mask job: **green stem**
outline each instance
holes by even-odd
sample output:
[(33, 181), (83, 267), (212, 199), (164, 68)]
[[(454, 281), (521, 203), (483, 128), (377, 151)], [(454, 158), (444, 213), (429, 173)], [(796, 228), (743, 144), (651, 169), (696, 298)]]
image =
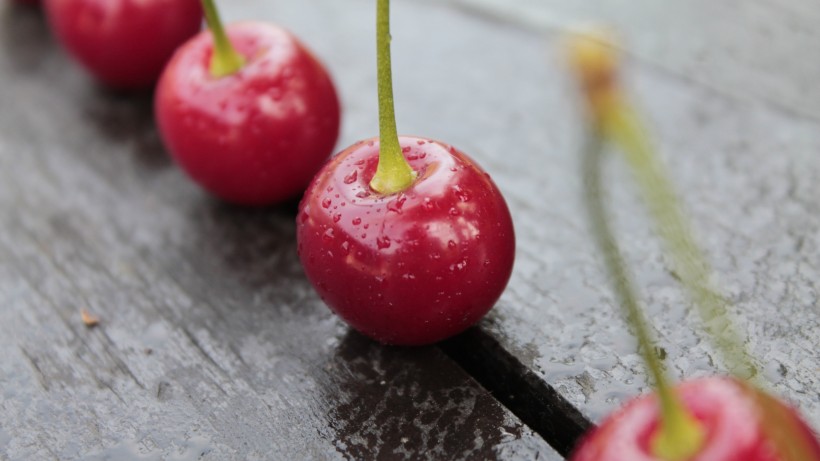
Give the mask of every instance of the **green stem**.
[(404, 156), (398, 138), (394, 108), (390, 47), (389, 0), (377, 0), (377, 60), (380, 142), (379, 149), (379, 161), (376, 172), (370, 183), (371, 188), (380, 193), (386, 195), (397, 193), (409, 187), (415, 179), (416, 175)]
[(689, 413), (672, 390), (664, 373), (660, 359), (656, 356), (653, 339), (638, 303), (638, 298), (623, 257), (610, 227), (602, 191), (601, 174), (604, 138), (598, 129), (589, 136), (583, 154), (582, 165), (587, 209), (594, 239), (604, 257), (605, 267), (610, 276), (620, 305), (628, 323), (633, 329), (639, 345), (640, 352), (656, 384), (661, 406), (661, 425), (653, 439), (651, 449), (654, 454), (664, 460), (675, 461), (688, 459), (700, 449), (704, 441), (704, 434), (700, 425)]
[(728, 303), (711, 285), (709, 280), (710, 266), (694, 240), (663, 167), (657, 158), (635, 114), (625, 103), (620, 103), (621, 108), (607, 117), (607, 135), (622, 148), (626, 159), (632, 170), (656, 227), (672, 260), (674, 269), (682, 284), (689, 292), (717, 349), (722, 352), (725, 364), (734, 375), (742, 379), (748, 379), (756, 375), (757, 371), (739, 335), (734, 328), (726, 311)]
[(202, 0), (202, 4), (205, 14), (207, 24), (213, 35), (214, 39), (214, 52), (211, 59), (210, 66), (210, 73), (215, 78), (220, 78), (234, 73), (241, 69), (245, 64), (245, 60), (235, 49), (228, 38), (213, 0)]

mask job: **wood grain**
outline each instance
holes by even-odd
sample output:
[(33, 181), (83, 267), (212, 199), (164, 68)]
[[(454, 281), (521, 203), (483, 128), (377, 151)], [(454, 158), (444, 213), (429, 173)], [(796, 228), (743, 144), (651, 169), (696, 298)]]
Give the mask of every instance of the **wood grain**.
[[(0, 342), (3, 352), (0, 367), (0, 459), (523, 459), (560, 457), (436, 348), (384, 348), (348, 330), (323, 305), (304, 278), (294, 247), (294, 205), (264, 210), (242, 210), (218, 203), (195, 188), (168, 160), (152, 123), (150, 95), (114, 95), (95, 86), (52, 42), (38, 13), (3, 5), (2, 16), (0, 147)], [(93, 330), (81, 321), (82, 308), (101, 318)], [(259, 5), (248, 5), (246, 15)]]
[[(466, 100), (483, 109), (461, 112), (458, 122), (449, 123), (449, 140), (483, 161), (511, 202), (520, 247), (512, 284), (482, 328), (596, 422), (628, 397), (648, 390), (645, 373), (617, 310), (583, 220), (578, 158), (583, 134), (573, 83), (568, 81), (561, 52), (562, 31), (577, 17), (562, 16), (556, 3), (518, 2), (518, 13), (503, 13), (479, 1), (460, 2), (459, 11), (476, 12), (474, 23), (495, 25), (479, 33), (454, 35), (447, 52), (455, 56), (472, 54), (480, 41), (484, 58), (452, 65), (452, 69), (474, 68), (492, 59), (492, 70), (442, 78), (424, 89), (434, 99)], [(814, 429), (820, 428), (820, 355), (817, 277), (820, 243), (820, 212), (816, 199), (820, 194), (820, 130), (815, 117), (783, 99), (776, 105), (767, 97), (740, 97), (736, 91), (751, 91), (752, 80), (766, 77), (719, 48), (711, 49), (729, 74), (748, 76), (748, 82), (732, 86), (705, 81), (703, 72), (679, 67), (673, 72), (658, 65), (657, 59), (690, 59), (687, 43), (667, 42), (663, 52), (648, 58), (637, 52), (627, 57), (624, 79), (649, 122), (655, 140), (694, 223), (697, 236), (715, 267), (717, 281), (733, 304), (731, 309), (774, 392), (797, 406)], [(692, 378), (723, 370), (712, 347), (699, 332), (699, 320), (669, 270), (621, 160), (613, 153), (606, 178), (621, 241), (627, 251), (674, 376)], [(802, 49), (804, 34), (785, 19), (809, 6), (803, 2), (786, 2), (767, 24), (773, 31), (772, 43), (748, 42), (742, 52), (747, 54)], [(619, 9), (601, 4), (600, 10), (644, 19), (643, 30), (623, 23), (629, 50), (655, 46), (658, 34), (666, 33), (662, 23), (648, 21), (640, 7)], [(753, 23), (748, 17), (720, 15), (739, 24), (710, 32), (729, 42), (741, 39), (733, 34), (749, 33)], [(524, 33), (522, 23), (539, 16), (533, 8), (560, 19), (554, 28), (536, 33)], [(794, 82), (816, 77), (820, 72), (777, 67), (778, 84), (791, 89)], [(691, 19), (681, 24), (683, 35), (698, 36), (709, 26)], [(783, 60), (800, 60), (800, 54), (783, 54)], [(810, 92), (799, 95), (801, 105), (813, 97)], [(685, 6), (706, 15), (712, 9), (697, 10), (698, 3)], [(437, 129), (431, 123), (416, 131)]]
[[(304, 278), (294, 249), (294, 203), (274, 209), (243, 210), (215, 202), (190, 183), (165, 154), (152, 121), (150, 94), (118, 95), (99, 88), (55, 46), (36, 11), (0, 5), (0, 343), (0, 459), (561, 459), (551, 448), (499, 402), (505, 389), (527, 389), (529, 408), (552, 429), (540, 432), (566, 454), (580, 430), (648, 387), (642, 365), (617, 310), (582, 217), (578, 154), (582, 133), (575, 88), (564, 69), (560, 46), (565, 25), (596, 11), (616, 20), (628, 33), (627, 82), (645, 110), (657, 142), (746, 337), (774, 391), (797, 406), (815, 430), (820, 428), (820, 330), (817, 286), (820, 245), (820, 128), (815, 63), (788, 53), (805, 45), (813, 12), (808, 2), (752, 3), (739, 9), (696, 2), (677, 12), (654, 11), (640, 4), (593, 2), (587, 7), (521, 0), (502, 12), (495, 0), (403, 1), (394, 2), (393, 59), (399, 132), (443, 139), (470, 154), (491, 173), (510, 203), (518, 236), (516, 268), (506, 294), (480, 327), (444, 346), (415, 349), (383, 348), (351, 332), (323, 306)], [(328, 64), (343, 97), (344, 121), (338, 148), (377, 133), (372, 1), (317, 0), (298, 2), (242, 0), (221, 4), (226, 20), (253, 18), (286, 24)], [(690, 378), (719, 372), (723, 367), (698, 330), (698, 318), (670, 273), (621, 161), (613, 154), (607, 178), (619, 232), (674, 376)], [(482, 361), (501, 378), (486, 391), (469, 376)], [(79, 315), (83, 308), (101, 318), (97, 328), (87, 329)]]

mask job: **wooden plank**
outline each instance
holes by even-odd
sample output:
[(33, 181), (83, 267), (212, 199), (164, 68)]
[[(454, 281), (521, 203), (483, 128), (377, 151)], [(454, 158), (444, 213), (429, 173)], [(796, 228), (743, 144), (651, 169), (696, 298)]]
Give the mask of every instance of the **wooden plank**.
[[(122, 394), (160, 371), (139, 358), (122, 344), (141, 344), (125, 327), (163, 321), (158, 335), (181, 342), (163, 365), (185, 368), (181, 382), (197, 383), (192, 395), (219, 395), (226, 388), (238, 394), (237, 412), (261, 418), (256, 401), (270, 402), (270, 390), (258, 398), (244, 391), (258, 381), (278, 389), (274, 376), (255, 377), (236, 391), (230, 378), (258, 365), (244, 356), (275, 362), (287, 353), (275, 347), (280, 336), (295, 329), (331, 339), (324, 353), (297, 355), (290, 376), (310, 377), (285, 389), (334, 388), (338, 374), (316, 378), (314, 364), (349, 361), (332, 355), (347, 338), (344, 328), (319, 306), (284, 247), (292, 235), (287, 212), (250, 214), (210, 203), (169, 166), (151, 125), (147, 101), (119, 99), (95, 90), (38, 31), (31, 33), (6, 11), (0, 65), (16, 83), (4, 88), (3, 102), (21, 106), (13, 116), (4, 112), (2, 211), (26, 245), (4, 239), (4, 258), (13, 258), (4, 295), (39, 305), (66, 292), (73, 313), (81, 303), (115, 310), (119, 330), (101, 329), (119, 345), (115, 357), (105, 356), (106, 342), (82, 348), (122, 380), (98, 379)], [(643, 370), (615, 310), (581, 219), (577, 156), (580, 132), (573, 88), (563, 72), (556, 34), (533, 33), (494, 15), (466, 18), (461, 10), (439, 4), (405, 1), (394, 4), (394, 47), (399, 130), (447, 140), (479, 160), (493, 175), (510, 201), (519, 235), (518, 263), (509, 289), (472, 344), (488, 339), (595, 421), (630, 396), (646, 389)], [(713, 260), (774, 388), (800, 406), (818, 428), (816, 281), (818, 245), (817, 191), (817, 124), (789, 99), (737, 98), (724, 85), (697, 86), (701, 74), (688, 70), (670, 72), (638, 61), (628, 71), (657, 130), (657, 137)], [(315, 1), (229, 4), (225, 17), (278, 20), (296, 31), (327, 61), (339, 84), (346, 109), (341, 146), (376, 133), (371, 2), (365, 1)], [(692, 327), (697, 320), (668, 273), (624, 172), (615, 162), (611, 180), (621, 233), (632, 259), (641, 265), (638, 275), (677, 376), (698, 376), (720, 367)], [(237, 414), (210, 415), (207, 404), (178, 403), (174, 415), (204, 424), (208, 445), (247, 437), (247, 427), (221, 439), (214, 435), (221, 423), (239, 421)], [(356, 435), (341, 437), (320, 410), (309, 412), (304, 426), (278, 427), (286, 419), (267, 418), (268, 427), (291, 434), (299, 427), (319, 432), (318, 440), (360, 441), (372, 425), (355, 422)], [(67, 372), (25, 350), (2, 376), (27, 376), (20, 387), (33, 384), (38, 371), (94, 383), (96, 378)], [(495, 444), (505, 457), (547, 452), (523, 430), (520, 442)], [(396, 360), (412, 369), (449, 369), (451, 364), (433, 348), (428, 357)], [(27, 332), (26, 325), (49, 324), (49, 338), (65, 334), (52, 314), (9, 326), (7, 331)], [(109, 250), (84, 261), (75, 246), (87, 229), (104, 229), (83, 247)], [(72, 270), (41, 290), (35, 279), (51, 271), (52, 258)], [(168, 433), (163, 454), (177, 448), (188, 432), (177, 424), (155, 432)], [(34, 171), (48, 185), (33, 195), (17, 171)], [(100, 448), (137, 450), (135, 443), (108, 433)], [(317, 342), (290, 336), (286, 352), (317, 348)], [(31, 430), (21, 439), (42, 450), (61, 446), (38, 441)], [(164, 319), (132, 312), (131, 303), (164, 313)], [(274, 314), (260, 308), (279, 296), (288, 301)], [(88, 296), (100, 285), (126, 298)], [(247, 329), (267, 347), (237, 342)], [(49, 402), (24, 396), (7, 401), (14, 405)], [(43, 107), (58, 126), (40, 129)], [(785, 87), (804, 74), (794, 69), (784, 72)], [(0, 442), (22, 440), (3, 425)], [(638, 48), (652, 45), (653, 35), (637, 36)], [(796, 46), (797, 36), (788, 35), (777, 47)], [(387, 353), (371, 344), (362, 356)], [(456, 373), (439, 391), (466, 378)], [(13, 318), (26, 319), (34, 309), (22, 309)], [(26, 197), (30, 206), (19, 210), (16, 197)], [(39, 218), (22, 213), (31, 208), (43, 210)], [(350, 391), (340, 400), (354, 401), (359, 391)], [(390, 388), (406, 381), (395, 372)], [(271, 283), (272, 274), (285, 273), (285, 279)], [(266, 258), (247, 248), (270, 252)], [(251, 298), (248, 287), (262, 293)]]
[[(398, 74), (414, 82), (425, 81), (425, 107), (406, 117), (412, 121), (404, 131), (440, 134), (484, 163), (509, 199), (517, 228), (518, 258), (510, 287), (491, 316), (483, 324), (483, 331), (593, 420), (598, 420), (627, 398), (648, 389), (643, 368), (616, 308), (583, 219), (578, 159), (582, 133), (574, 86), (564, 72), (559, 33), (525, 33), (517, 24), (483, 14), (475, 22), (497, 24), (447, 35), (448, 44), (432, 54), (424, 74), (406, 63)], [(733, 303), (732, 311), (775, 391), (799, 407), (812, 426), (820, 429), (820, 354), (817, 281), (820, 241), (819, 176), (820, 128), (815, 120), (752, 98), (740, 99), (696, 83), (699, 75), (677, 76), (639, 60), (631, 60), (625, 72), (629, 87), (639, 98), (670, 171), (691, 215), (699, 238), (714, 264), (719, 282)], [(619, 232), (676, 378), (708, 375), (722, 368), (713, 350), (697, 331), (698, 318), (667, 267), (625, 170), (614, 155), (608, 177)], [(774, 49), (800, 48), (801, 38), (784, 31)], [(396, 43), (419, 38), (396, 27)], [(430, 20), (432, 30), (443, 30), (446, 19)], [(778, 31), (791, 27), (787, 21), (768, 25)], [(698, 33), (697, 24), (690, 24), (692, 36)], [(784, 81), (796, 76), (786, 71)], [(449, 101), (443, 108), (434, 101)]]
[[(295, 251), (293, 206), (267, 210), (234, 209), (206, 197), (167, 161), (153, 125), (148, 95), (118, 96), (99, 89), (56, 48), (37, 13), (4, 4), (0, 9), (0, 102), (0, 307), (0, 383), (0, 459), (560, 459), (556, 453), (435, 347), (415, 349), (384, 348), (351, 332), (324, 307), (303, 276)], [(361, 64), (338, 79), (345, 90), (369, 79), (371, 69)], [(264, 2), (248, 2), (225, 9), (228, 16), (260, 17)], [(308, 24), (317, 11), (292, 5), (290, 13)], [(80, 321), (81, 308), (100, 317), (100, 325), (90, 329)], [(336, 34), (350, 26), (340, 22)], [(332, 9), (321, 20), (333, 19)]]
[[(630, 397), (648, 389), (642, 365), (617, 311), (583, 219), (578, 159), (582, 133), (575, 88), (564, 69), (560, 32), (537, 33), (493, 15), (460, 16), (452, 6), (428, 3), (421, 7), (399, 2), (395, 5), (393, 34), (395, 86), (400, 130), (446, 140), (476, 158), (493, 176), (510, 203), (517, 230), (518, 257), (510, 287), (483, 326), (484, 332), (594, 421)], [(820, 126), (815, 120), (756, 98), (738, 98), (697, 82), (700, 74), (687, 72), (683, 77), (638, 60), (629, 60), (625, 71), (627, 84), (638, 97), (675, 182), (693, 218), (695, 228), (733, 305), (732, 311), (775, 392), (797, 405), (813, 427), (820, 428), (820, 330), (816, 284), (820, 246), (820, 185), (813, 178), (820, 177)], [(698, 318), (668, 270), (641, 206), (620, 163), (613, 161), (609, 179), (619, 230), (675, 376), (691, 378), (720, 371), (721, 365), (698, 331)], [(376, 125), (373, 98), (361, 109), (364, 82), (348, 93), (352, 122), (360, 132), (373, 133)], [(331, 60), (346, 49), (368, 49), (373, 30), (362, 26), (334, 44)], [(773, 49), (800, 48), (802, 36), (787, 33), (788, 20), (769, 24), (778, 40)], [(344, 55), (335, 72), (345, 75), (351, 58)], [(782, 74), (784, 82), (805, 75), (796, 71)], [(700, 32), (697, 21), (686, 22), (692, 36)], [(794, 3), (781, 14), (798, 11), (804, 3)], [(300, 24), (297, 17), (288, 16), (288, 24)], [(740, 33), (744, 23), (725, 32)], [(321, 30), (334, 29), (330, 23), (320, 23)], [(344, 11), (334, 11), (335, 16), (346, 19)]]
[(820, 19), (820, 8), (811, 0), (742, 0), (722, 1), (698, 0), (683, 2), (657, 2), (650, 0), (629, 0), (578, 2), (567, 2), (559, 0), (446, 0), (462, 10), (523, 26), (538, 31), (561, 30), (581, 24), (600, 23), (615, 27), (627, 50), (632, 56), (686, 79), (700, 83), (732, 97), (754, 100), (788, 112), (820, 120), (820, 90), (815, 83), (820, 72), (820, 61), (812, 58), (820, 53), (820, 42), (816, 25)]

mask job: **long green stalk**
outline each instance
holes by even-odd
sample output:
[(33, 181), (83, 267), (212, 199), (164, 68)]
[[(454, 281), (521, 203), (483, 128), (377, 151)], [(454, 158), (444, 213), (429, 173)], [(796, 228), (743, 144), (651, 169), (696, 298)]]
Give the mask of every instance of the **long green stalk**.
[(371, 188), (380, 193), (387, 195), (399, 192), (410, 186), (415, 178), (416, 174), (403, 155), (398, 136), (394, 108), (390, 44), (390, 13), (389, 0), (377, 0), (377, 69), (379, 112), (379, 132), (380, 137), (379, 154), (379, 161), (376, 172), (370, 183)]
[(653, 347), (655, 343), (638, 302), (638, 297), (623, 257), (610, 226), (602, 191), (601, 171), (604, 140), (600, 132), (596, 130), (587, 137), (587, 144), (584, 150), (582, 161), (586, 207), (594, 239), (603, 258), (621, 308), (638, 341), (640, 352), (655, 382), (661, 405), (661, 426), (651, 443), (653, 453), (664, 460), (679, 461), (688, 459), (699, 451), (704, 441), (703, 428), (685, 408), (675, 393), (671, 390), (658, 357)]
[(211, 58), (210, 67), (210, 73), (215, 78), (220, 78), (234, 73), (241, 69), (245, 64), (245, 60), (235, 49), (228, 38), (213, 0), (202, 0), (202, 4), (208, 26), (214, 38), (214, 52)]
[(634, 175), (642, 196), (655, 223), (655, 228), (672, 260), (674, 271), (698, 308), (703, 322), (717, 350), (722, 353), (725, 364), (734, 375), (742, 379), (751, 379), (758, 373), (741, 338), (734, 328), (727, 312), (728, 301), (711, 285), (709, 278), (712, 271), (704, 255), (695, 243), (690, 230), (663, 166), (655, 154), (634, 113), (626, 104), (621, 104), (621, 109), (612, 112), (606, 119), (606, 136), (620, 146), (624, 156)]

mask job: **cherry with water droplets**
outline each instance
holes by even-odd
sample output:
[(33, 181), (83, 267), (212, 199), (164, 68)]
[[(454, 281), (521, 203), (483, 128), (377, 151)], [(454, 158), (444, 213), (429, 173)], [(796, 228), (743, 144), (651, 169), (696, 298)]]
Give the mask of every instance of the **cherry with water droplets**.
[[(507, 206), (499, 190), (484, 171), (468, 156), (446, 144), (420, 137), (398, 137), (393, 106), (389, 40), (389, 0), (377, 0), (377, 40), (380, 137), (353, 144), (330, 160), (315, 177), (300, 203), (297, 220), (297, 237), (301, 260), (308, 278), (329, 307), (354, 328), (384, 344), (417, 345), (437, 342), (462, 331), (476, 322), (490, 310), (499, 298), (511, 275), (515, 252), (513, 223)], [(341, 201), (338, 208), (327, 205)], [(323, 238), (333, 229), (332, 238)]]
[[(423, 159), (417, 155), (409, 163), (419, 175), (411, 186), (399, 193), (386, 195), (372, 191), (369, 183), (376, 171), (380, 146), (378, 139), (352, 146), (334, 157), (318, 174), (303, 198), (297, 220), (297, 236), (306, 273), (326, 303), (353, 327), (383, 343), (413, 345), (436, 342), (463, 330), (476, 322), (495, 304), (510, 278), (515, 250), (513, 224), (506, 204), (498, 189), (469, 157), (457, 150), (451, 151), (441, 143), (424, 138), (400, 137), (401, 145), (426, 154)], [(355, 204), (333, 211), (327, 207), (329, 185), (346, 201), (358, 196)], [(465, 202), (457, 191), (468, 192), (473, 198)], [(455, 219), (448, 211), (453, 208), (460, 211)], [(334, 230), (331, 239), (324, 230)], [(364, 198), (359, 195), (361, 191), (370, 191)], [(356, 181), (348, 181), (355, 171)], [(365, 226), (374, 230), (363, 234)]]
[[(799, 417), (795, 411), (784, 404), (736, 380), (727, 378), (705, 378), (679, 384), (675, 390), (686, 408), (700, 423), (708, 434), (702, 446), (688, 461), (786, 461), (777, 452), (774, 444), (764, 426), (764, 416), (760, 409), (761, 402), (765, 401), (772, 410), (783, 418), (782, 423), (795, 428), (794, 439), (804, 444), (808, 451), (802, 455), (810, 457), (801, 461), (820, 461), (820, 445), (809, 427)], [(634, 399), (604, 421), (600, 426), (585, 437), (576, 449), (570, 461), (667, 461), (651, 452), (650, 441), (660, 422), (660, 406), (656, 395), (652, 394)]]
[(155, 109), (162, 138), (177, 163), (202, 187), (225, 201), (243, 205), (268, 205), (282, 202), (302, 193), (316, 172), (331, 153), (338, 135), (340, 122), (340, 104), (335, 88), (326, 69), (308, 49), (288, 31), (274, 25), (260, 22), (242, 22), (231, 24), (224, 30), (210, 1), (205, 3), (211, 31), (204, 31), (183, 45), (175, 54), (162, 75), (155, 98)]

